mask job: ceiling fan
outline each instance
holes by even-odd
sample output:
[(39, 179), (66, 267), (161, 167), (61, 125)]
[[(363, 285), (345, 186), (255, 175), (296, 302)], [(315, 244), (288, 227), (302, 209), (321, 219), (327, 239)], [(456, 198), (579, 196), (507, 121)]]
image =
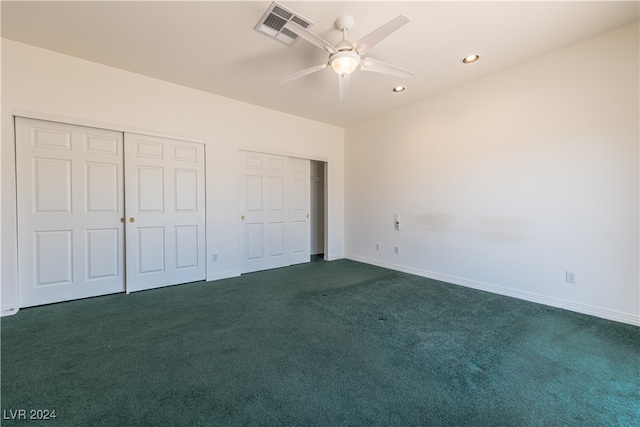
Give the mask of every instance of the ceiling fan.
[(410, 79), (413, 73), (395, 66), (382, 62), (366, 56), (370, 49), (391, 34), (410, 21), (408, 17), (400, 15), (355, 42), (347, 41), (347, 31), (353, 27), (354, 19), (350, 16), (341, 16), (335, 22), (335, 27), (344, 33), (342, 40), (335, 47), (314, 33), (293, 21), (287, 22), (284, 28), (330, 54), (327, 62), (322, 64), (299, 71), (281, 79), (282, 84), (324, 69), (328, 67), (332, 68), (338, 75), (340, 100), (346, 99), (348, 94), (351, 74), (359, 68), (360, 70), (387, 74)]

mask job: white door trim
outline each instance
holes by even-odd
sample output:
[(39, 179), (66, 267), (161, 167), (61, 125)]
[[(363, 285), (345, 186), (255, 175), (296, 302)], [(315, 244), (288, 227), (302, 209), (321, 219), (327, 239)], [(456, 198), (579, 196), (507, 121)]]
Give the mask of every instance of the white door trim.
[(243, 145), (239, 145), (238, 148), (239, 151), (246, 151), (264, 154), (276, 155), (280, 156), (297, 158), (302, 159), (319, 161), (328, 163), (329, 159), (325, 157), (294, 152), (275, 150), (268, 149)]
[(90, 127), (126, 133), (132, 133), (163, 138), (182, 140), (181, 141), (207, 144), (206, 138), (189, 135), (176, 134), (167, 132), (160, 132), (155, 130), (127, 125), (93, 120), (75, 117), (15, 108), (10, 109), (10, 116), (49, 121), (86, 127)]

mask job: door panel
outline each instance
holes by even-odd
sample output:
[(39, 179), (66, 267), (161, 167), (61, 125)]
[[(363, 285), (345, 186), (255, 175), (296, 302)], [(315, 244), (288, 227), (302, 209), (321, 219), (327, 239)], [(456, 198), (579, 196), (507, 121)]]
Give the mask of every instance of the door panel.
[[(142, 275), (152, 273), (164, 273), (165, 250), (164, 227), (143, 227), (137, 226), (138, 249), (136, 254), (138, 258), (137, 269), (137, 274)], [(129, 264), (129, 270), (136, 266)]]
[(125, 133), (125, 149), (127, 253), (127, 292), (135, 291), (201, 280), (205, 280), (205, 210), (204, 145), (177, 140)]
[(284, 196), (285, 191), (284, 184), (284, 177), (277, 176), (279, 177), (270, 176), (269, 179), (270, 186), (268, 194), (269, 199), (268, 208), (271, 213), (276, 214), (283, 214), (285, 209)]
[(263, 223), (246, 223), (245, 227), (247, 246), (247, 260), (256, 260), (264, 258), (263, 249), (264, 244), (263, 233)]
[(71, 160), (61, 159), (53, 159), (33, 158), (34, 164), (33, 169), (35, 185), (33, 189), (33, 194), (36, 202), (34, 209), (36, 214), (43, 214), (57, 212), (70, 214), (72, 201), (71, 188)]
[(160, 167), (139, 166), (136, 168), (137, 174), (137, 180), (135, 190), (138, 196), (138, 212), (147, 212), (164, 213), (164, 168)]
[(283, 257), (285, 254), (285, 224), (282, 222), (269, 222), (269, 256), (273, 258), (274, 257)]
[(252, 212), (262, 212), (263, 202), (263, 177), (254, 175), (246, 175), (246, 196), (245, 198), (246, 210)]
[(73, 274), (72, 270), (73, 260), (73, 243), (71, 230), (59, 230), (57, 231), (39, 231), (35, 232), (35, 244), (36, 262), (35, 267), (37, 270), (36, 279), (34, 284), (36, 288), (48, 285), (73, 284)]
[(88, 162), (86, 165), (87, 189), (86, 200), (88, 201), (87, 212), (107, 212), (116, 213), (118, 209), (118, 198), (121, 194), (118, 190), (118, 177), (119, 169), (117, 165), (100, 163)]
[(86, 230), (88, 272), (87, 277), (88, 281), (110, 277), (115, 277), (119, 274), (118, 267), (120, 261), (118, 258), (120, 254), (118, 250), (118, 228), (113, 228), (109, 229), (102, 229)]
[(309, 159), (290, 158), (291, 173), (290, 184), (291, 211), (290, 209), (291, 227), (291, 241), (290, 264), (310, 262), (310, 164)]
[(301, 254), (307, 251), (308, 247), (307, 231), (307, 227), (305, 221), (293, 221), (293, 245), (292, 254)]
[(197, 171), (193, 170), (174, 170), (176, 183), (175, 198), (175, 210), (182, 212), (197, 212), (197, 200), (198, 202), (197, 191), (198, 187), (197, 182)]
[(178, 226), (175, 228), (176, 256), (176, 269), (185, 269), (197, 267), (199, 259), (198, 256), (198, 247), (199, 240), (198, 231), (198, 227), (194, 225), (187, 225), (183, 226)]
[(122, 153), (123, 143), (122, 134), (118, 132), (16, 117), (16, 143), (18, 231), (18, 249), (20, 306), (25, 307), (124, 291), (124, 228), (120, 221), (124, 213)]

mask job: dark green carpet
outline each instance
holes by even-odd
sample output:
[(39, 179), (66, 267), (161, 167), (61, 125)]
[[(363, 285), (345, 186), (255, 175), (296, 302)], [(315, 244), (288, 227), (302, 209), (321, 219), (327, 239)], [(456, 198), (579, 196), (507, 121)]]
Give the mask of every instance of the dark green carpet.
[(91, 426), (305, 425), (394, 426), (640, 426), (640, 328), (452, 285), (346, 260), (330, 262), (321, 261), (209, 283), (196, 283), (126, 295), (121, 294), (28, 309), (1, 320), (3, 425), (22, 425), (28, 422), (7, 420), (11, 410), (56, 410), (55, 421), (33, 421), (34, 425)]

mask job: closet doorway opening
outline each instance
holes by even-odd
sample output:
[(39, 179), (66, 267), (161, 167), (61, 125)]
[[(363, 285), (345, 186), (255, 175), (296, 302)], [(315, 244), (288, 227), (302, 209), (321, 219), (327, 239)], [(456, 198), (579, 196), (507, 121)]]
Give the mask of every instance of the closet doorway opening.
[(310, 165), (310, 209), (311, 213), (310, 234), (310, 253), (312, 261), (323, 259), (326, 253), (326, 241), (327, 243), (325, 222), (327, 217), (326, 212), (327, 201), (326, 180), (326, 176), (327, 162), (311, 160)]

